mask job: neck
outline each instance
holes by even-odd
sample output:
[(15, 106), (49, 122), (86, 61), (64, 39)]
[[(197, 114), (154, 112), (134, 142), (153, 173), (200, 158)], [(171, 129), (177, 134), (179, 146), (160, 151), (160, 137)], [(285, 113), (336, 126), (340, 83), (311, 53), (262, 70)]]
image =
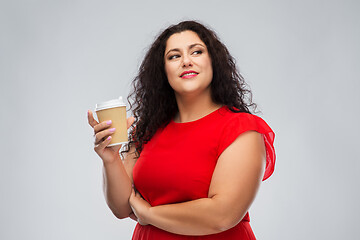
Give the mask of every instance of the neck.
[(220, 108), (222, 106), (212, 101), (211, 94), (205, 93), (201, 95), (191, 96), (192, 95), (182, 96), (176, 95), (176, 99), (179, 111), (174, 120), (176, 122), (183, 123), (197, 120), (203, 117)]

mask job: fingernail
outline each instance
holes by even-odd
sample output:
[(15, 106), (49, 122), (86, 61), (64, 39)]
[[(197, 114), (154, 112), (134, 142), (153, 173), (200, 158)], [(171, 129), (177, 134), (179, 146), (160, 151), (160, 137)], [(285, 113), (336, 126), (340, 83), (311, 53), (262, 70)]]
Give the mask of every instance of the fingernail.
[(106, 122), (108, 125), (109, 125), (113, 122), (110, 120)]
[(115, 128), (112, 128), (108, 130), (112, 133), (115, 132)]
[(105, 140), (111, 140), (111, 136), (110, 136)]

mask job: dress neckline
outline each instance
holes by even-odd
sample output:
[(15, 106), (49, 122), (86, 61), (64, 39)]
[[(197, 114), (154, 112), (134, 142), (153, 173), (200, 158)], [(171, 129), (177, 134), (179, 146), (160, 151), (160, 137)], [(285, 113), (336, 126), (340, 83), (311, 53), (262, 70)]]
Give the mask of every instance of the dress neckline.
[(195, 124), (212, 118), (218, 114), (215, 114), (221, 111), (227, 107), (226, 105), (225, 105), (221, 107), (200, 118), (199, 119), (187, 122), (181, 122), (183, 123), (175, 122), (172, 118), (170, 123), (176, 126), (186, 126)]

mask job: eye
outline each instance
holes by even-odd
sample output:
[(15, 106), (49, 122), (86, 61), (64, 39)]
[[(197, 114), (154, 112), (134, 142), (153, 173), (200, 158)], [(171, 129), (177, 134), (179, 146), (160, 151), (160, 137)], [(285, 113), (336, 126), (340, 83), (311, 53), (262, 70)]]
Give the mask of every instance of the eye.
[(169, 60), (175, 59), (180, 57), (180, 55), (175, 55), (177, 54), (173, 55), (172, 55), (168, 57), (168, 61)]
[(200, 50), (195, 51), (193, 53), (194, 55), (198, 55), (202, 54), (202, 51)]

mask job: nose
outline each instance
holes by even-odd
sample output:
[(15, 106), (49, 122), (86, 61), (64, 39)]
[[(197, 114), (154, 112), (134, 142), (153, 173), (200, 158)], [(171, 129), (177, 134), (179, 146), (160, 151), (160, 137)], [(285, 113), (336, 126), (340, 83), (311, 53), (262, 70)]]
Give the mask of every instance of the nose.
[(188, 55), (184, 55), (183, 60), (183, 67), (185, 67), (192, 66), (192, 62), (190, 57)]

